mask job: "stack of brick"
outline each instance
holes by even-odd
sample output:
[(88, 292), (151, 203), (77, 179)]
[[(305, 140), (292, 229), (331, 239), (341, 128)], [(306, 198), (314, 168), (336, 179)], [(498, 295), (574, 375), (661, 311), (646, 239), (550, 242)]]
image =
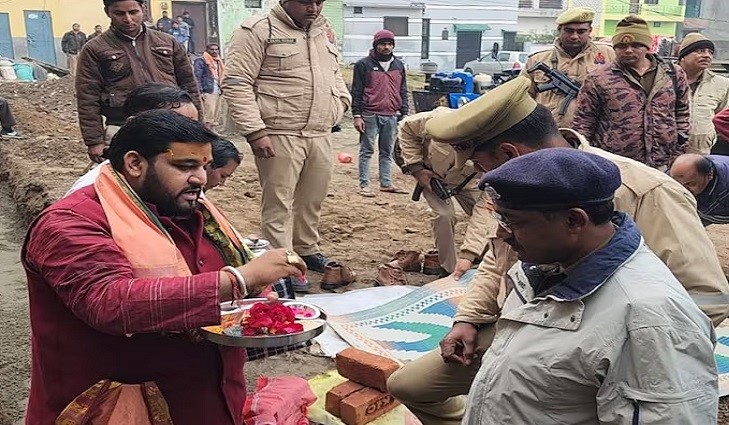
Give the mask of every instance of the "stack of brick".
[(349, 380), (331, 389), (326, 395), (325, 407), (328, 412), (338, 417), (347, 425), (364, 425), (383, 415), (396, 407), (400, 404), (392, 395), (387, 393), (386, 382), (390, 375), (399, 368), (398, 364), (390, 359), (353, 348), (349, 348), (337, 354), (335, 361), (338, 373)]

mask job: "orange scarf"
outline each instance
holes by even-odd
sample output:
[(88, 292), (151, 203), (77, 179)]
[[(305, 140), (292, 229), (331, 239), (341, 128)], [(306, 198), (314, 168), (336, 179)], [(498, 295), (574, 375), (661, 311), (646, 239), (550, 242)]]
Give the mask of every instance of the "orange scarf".
[(217, 61), (217, 69), (218, 79), (217, 79), (219, 86), (222, 82), (224, 72), (224, 68), (223, 61), (219, 58), (213, 58), (209, 53), (205, 52), (203, 54), (203, 58), (207, 65), (212, 75), (214, 76), (216, 72), (216, 68), (215, 66)]
[[(104, 164), (94, 186), (111, 229), (112, 237), (130, 263), (136, 278), (150, 278), (172, 276), (190, 276), (191, 272), (182, 255), (169, 234), (156, 217), (130, 187), (122, 176), (111, 168), (111, 164)], [(230, 239), (236, 247), (242, 250), (246, 249), (238, 234), (215, 206), (208, 200), (201, 197), (200, 202), (211, 214), (222, 230)]]

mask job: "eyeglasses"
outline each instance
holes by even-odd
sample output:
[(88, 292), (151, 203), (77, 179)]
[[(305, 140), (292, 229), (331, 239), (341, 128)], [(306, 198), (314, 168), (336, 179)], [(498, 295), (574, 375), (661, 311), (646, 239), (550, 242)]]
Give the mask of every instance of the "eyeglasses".
[(513, 231), (509, 223), (504, 220), (503, 216), (502, 215), (494, 211), (492, 211), (492, 215), (495, 220), (496, 220), (500, 227), (510, 234), (513, 234)]

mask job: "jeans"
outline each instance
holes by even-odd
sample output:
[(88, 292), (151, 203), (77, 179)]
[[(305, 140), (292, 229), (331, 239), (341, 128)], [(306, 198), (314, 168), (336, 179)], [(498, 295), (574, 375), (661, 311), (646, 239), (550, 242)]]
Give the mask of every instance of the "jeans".
[(377, 141), (379, 150), (379, 179), (381, 187), (392, 187), (391, 173), (394, 143), (397, 132), (397, 116), (367, 115), (362, 115), (365, 125), (365, 132), (360, 135), (359, 166), (359, 179), (360, 187), (369, 186), (369, 163), (374, 151), (375, 142)]

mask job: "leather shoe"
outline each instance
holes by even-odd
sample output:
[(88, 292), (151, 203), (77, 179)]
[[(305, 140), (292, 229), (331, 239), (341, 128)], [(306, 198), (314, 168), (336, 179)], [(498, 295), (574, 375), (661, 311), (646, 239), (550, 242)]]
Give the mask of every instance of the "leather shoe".
[[(420, 251), (404, 250), (399, 250), (395, 255), (390, 265), (397, 266), (401, 267), (403, 271), (408, 272), (420, 272), (422, 268), (422, 259)], [(398, 264), (393, 264), (396, 262)]]
[(325, 265), (324, 274), (321, 281), (321, 288), (325, 290), (334, 290), (348, 285), (356, 280), (356, 276), (352, 269), (347, 266), (331, 261)]
[(375, 286), (385, 286), (406, 285), (408, 284), (406, 275), (401, 267), (388, 264), (383, 264), (379, 266), (377, 278), (375, 280)]
[(423, 271), (422, 269), (423, 274), (428, 275), (442, 275), (445, 270), (441, 267), (437, 250), (430, 250), (425, 253), (424, 256)]

